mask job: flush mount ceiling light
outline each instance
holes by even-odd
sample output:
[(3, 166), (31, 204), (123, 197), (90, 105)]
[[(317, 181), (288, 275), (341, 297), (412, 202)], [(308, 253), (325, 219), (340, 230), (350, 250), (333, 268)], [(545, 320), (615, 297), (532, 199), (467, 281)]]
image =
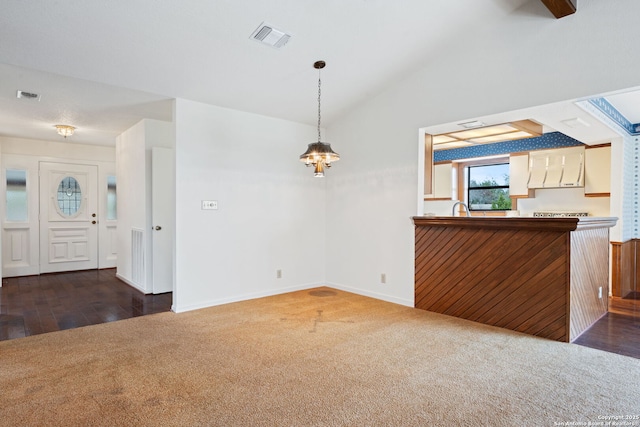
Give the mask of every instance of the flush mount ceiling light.
[(437, 135), (433, 135), (433, 150), (444, 150), (469, 146), (537, 137), (542, 135), (542, 125), (530, 120), (522, 120), (513, 122), (490, 126), (470, 128), (466, 130), (450, 132)]
[(76, 128), (74, 126), (68, 125), (63, 125), (59, 124), (54, 126), (57, 130), (57, 133), (65, 138), (68, 136), (72, 136)]
[(316, 61), (313, 65), (314, 69), (318, 69), (319, 78), (318, 79), (318, 122), (317, 127), (318, 137), (318, 141), (314, 143), (308, 144), (308, 149), (300, 156), (300, 160), (307, 166), (315, 166), (314, 177), (324, 177), (324, 165), (328, 168), (331, 167), (331, 163), (340, 160), (340, 155), (332, 150), (330, 144), (321, 142), (321, 85), (320, 70), (326, 66), (325, 61)]

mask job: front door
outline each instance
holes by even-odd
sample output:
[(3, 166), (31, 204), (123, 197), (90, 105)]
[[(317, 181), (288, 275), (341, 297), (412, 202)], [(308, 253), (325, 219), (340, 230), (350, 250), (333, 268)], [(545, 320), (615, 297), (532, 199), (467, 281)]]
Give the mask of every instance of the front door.
[(46, 162), (40, 162), (40, 272), (44, 273), (98, 268), (97, 183), (97, 166)]

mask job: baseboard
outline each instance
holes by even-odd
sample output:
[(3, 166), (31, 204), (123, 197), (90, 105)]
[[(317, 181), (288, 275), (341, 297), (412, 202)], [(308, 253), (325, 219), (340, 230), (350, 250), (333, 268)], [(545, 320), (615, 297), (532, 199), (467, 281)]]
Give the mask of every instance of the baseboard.
[(380, 293), (361, 289), (330, 282), (327, 282), (325, 286), (330, 287), (348, 292), (381, 300), (398, 304), (410, 307), (414, 307), (414, 299), (406, 299)]
[(414, 307), (414, 300), (400, 298), (380, 293), (368, 291), (335, 283), (327, 282), (325, 283), (316, 283), (304, 284), (271, 290), (235, 295), (231, 297), (216, 299), (183, 306), (172, 305), (171, 310), (176, 313), (181, 313), (211, 307), (231, 303), (266, 297), (297, 291), (305, 290), (324, 286), (352, 293), (377, 299), (410, 307)]
[(141, 292), (146, 294), (146, 290), (123, 276), (118, 273), (116, 273), (116, 277), (128, 285)]
[(260, 298), (282, 294), (297, 291), (309, 289), (324, 286), (324, 283), (311, 283), (270, 290), (235, 295), (231, 297), (216, 299), (183, 306), (172, 305), (172, 311), (176, 313), (181, 313), (214, 306)]

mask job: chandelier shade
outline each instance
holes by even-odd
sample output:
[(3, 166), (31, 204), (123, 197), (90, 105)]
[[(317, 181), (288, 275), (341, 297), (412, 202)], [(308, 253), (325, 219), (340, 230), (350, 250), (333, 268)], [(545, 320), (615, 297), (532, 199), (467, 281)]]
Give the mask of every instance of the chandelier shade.
[(318, 141), (313, 143), (308, 144), (308, 148), (300, 157), (300, 161), (304, 162), (306, 166), (314, 165), (314, 177), (324, 177), (324, 167), (331, 168), (331, 163), (340, 160), (339, 154), (332, 150), (330, 144), (321, 142), (321, 86), (320, 69), (324, 68), (326, 64), (324, 61), (318, 61), (314, 63), (314, 68), (318, 70), (319, 74), (318, 83), (318, 122), (317, 127), (318, 137)]
[(332, 150), (330, 144), (319, 142), (308, 144), (308, 150), (300, 156), (300, 160), (308, 166), (314, 165), (315, 167), (314, 177), (324, 177), (324, 165), (328, 168), (331, 167), (331, 163), (340, 159), (339, 154)]
[(315, 142), (308, 145), (308, 149), (300, 156), (300, 160), (307, 164), (311, 163), (312, 164), (316, 162), (321, 160), (328, 165), (332, 162), (336, 161), (340, 159), (339, 154), (332, 150), (330, 144), (321, 142)]

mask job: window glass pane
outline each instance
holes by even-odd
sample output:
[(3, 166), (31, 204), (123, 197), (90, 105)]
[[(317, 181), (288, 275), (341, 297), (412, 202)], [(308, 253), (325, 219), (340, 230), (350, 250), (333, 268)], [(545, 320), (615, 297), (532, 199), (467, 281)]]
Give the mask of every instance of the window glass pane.
[(28, 221), (28, 216), (27, 191), (26, 185), (27, 173), (25, 170), (12, 170), (8, 169), (6, 172), (6, 217), (7, 221)]
[(62, 179), (59, 184), (57, 194), (58, 208), (62, 215), (69, 217), (74, 215), (79, 211), (82, 201), (82, 192), (79, 183), (75, 178), (68, 176)]
[(469, 189), (469, 208), (472, 210), (511, 210), (511, 200), (509, 197), (509, 193), (508, 189), (495, 188), (493, 189)]
[(511, 200), (509, 197), (509, 163), (491, 165), (475, 166), (469, 167), (468, 184), (468, 196), (469, 208), (472, 210), (511, 210)]
[(116, 176), (107, 176), (107, 220), (117, 220), (117, 209), (116, 186)]
[(474, 166), (469, 168), (470, 176), (470, 187), (503, 186), (509, 186), (509, 163), (504, 164), (500, 164), (483, 166)]

